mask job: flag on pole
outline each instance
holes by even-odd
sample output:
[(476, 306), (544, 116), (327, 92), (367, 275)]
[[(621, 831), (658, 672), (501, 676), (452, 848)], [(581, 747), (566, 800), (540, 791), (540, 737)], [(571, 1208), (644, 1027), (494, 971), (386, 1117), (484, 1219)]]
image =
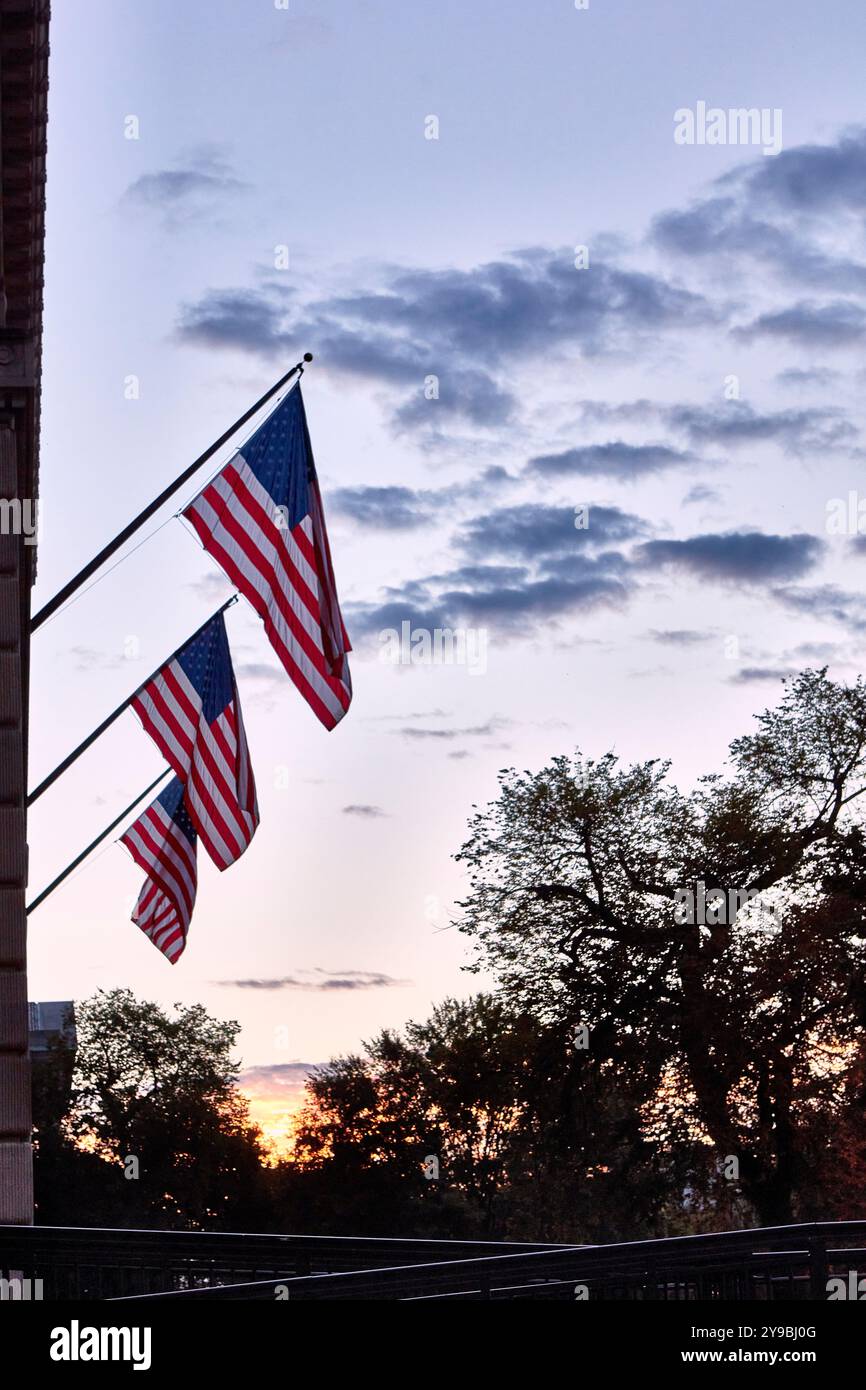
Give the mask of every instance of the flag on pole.
[(351, 648), (340, 613), (319, 488), (314, 465), (300, 386), (291, 391), (265, 422), (183, 512), (204, 545), (264, 621), (266, 633), (283, 666), (322, 723), (331, 730), (346, 713), (353, 693), (347, 655)]
[(173, 965), (184, 950), (197, 891), (196, 831), (184, 803), (184, 785), (176, 776), (120, 839), (135, 860), (145, 870), (147, 877), (132, 914), (132, 920)]
[(255, 785), (223, 617), (221, 612), (177, 652), (133, 700), (131, 705), (185, 787), (185, 802), (191, 821), (209, 854), (221, 871), (236, 861), (251, 841), (259, 821)]

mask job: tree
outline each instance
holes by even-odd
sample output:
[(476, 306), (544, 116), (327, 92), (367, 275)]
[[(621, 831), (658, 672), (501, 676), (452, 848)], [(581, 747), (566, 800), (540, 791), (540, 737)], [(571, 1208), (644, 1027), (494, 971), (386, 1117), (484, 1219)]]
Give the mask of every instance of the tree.
[[(866, 786), (866, 689), (860, 679), (851, 687), (833, 683), (823, 670), (804, 672), (785, 688), (779, 707), (758, 717), (758, 730), (733, 742), (728, 776), (708, 775), (689, 796), (669, 783), (670, 763), (653, 760), (622, 769), (612, 752), (595, 762), (558, 757), (538, 773), (503, 771), (499, 799), (472, 819), (469, 838), (457, 857), (469, 869), (470, 887), (459, 926), (477, 945), (476, 968), (492, 967), (510, 1004), (551, 1023), (586, 1026), (591, 1039), (654, 1094), (656, 1132), (712, 1142), (719, 1163), (730, 1162), (762, 1223), (788, 1220), (828, 1154), (820, 1135), (828, 1117), (843, 1104), (842, 1072), (859, 1056), (866, 1020), (866, 961), (862, 913), (866, 894), (866, 855), (856, 812)], [(701, 888), (724, 895), (702, 904)]]
[(76, 1008), (78, 1044), (71, 1108), (64, 1126), (67, 1150), (84, 1151), (110, 1165), (115, 1204), (119, 1190), (125, 1194), (124, 1224), (146, 1223), (166, 1226), (259, 1228), (266, 1215), (259, 1132), (249, 1122), (247, 1102), (236, 1086), (237, 1066), (231, 1056), (240, 1026), (215, 1019), (200, 1005), (176, 1006), (171, 1014), (154, 1003), (136, 999), (129, 989), (100, 992)]
[(308, 1084), (309, 1102), (303, 1114), (295, 1153), (307, 1171), (315, 1167), (336, 1185), (378, 1199), (386, 1187), (390, 1198), (380, 1215), (393, 1221), (400, 1211), (405, 1228), (440, 1234), (478, 1234), (493, 1229), (495, 1197), (502, 1182), (504, 1154), (519, 1101), (520, 1075), (526, 1052), (520, 1022), (490, 996), (480, 995), (468, 1001), (446, 1000), (423, 1023), (409, 1022), (402, 1034), (387, 1029), (367, 1045), (365, 1055), (339, 1059), (318, 1070)]
[(416, 1235), (509, 1237), (530, 1240), (588, 1240), (653, 1232), (671, 1187), (671, 1175), (657, 1163), (654, 1146), (640, 1134), (640, 1082), (597, 1051), (587, 1055), (564, 1030), (512, 1010), (503, 999), (482, 993), (469, 1000), (445, 1000), (425, 1022), (410, 1022), (401, 1034), (388, 1029), (368, 1044), (364, 1055), (341, 1058), (320, 1069), (308, 1083), (309, 1100), (302, 1118), (293, 1162), (283, 1174), (288, 1200), (319, 1220), (327, 1212), (334, 1230)]

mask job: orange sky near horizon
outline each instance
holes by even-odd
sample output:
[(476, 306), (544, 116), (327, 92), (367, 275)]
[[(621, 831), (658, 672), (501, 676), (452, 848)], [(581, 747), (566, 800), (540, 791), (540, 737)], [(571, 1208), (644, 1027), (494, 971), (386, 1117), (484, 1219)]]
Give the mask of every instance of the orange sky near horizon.
[(249, 1102), (250, 1120), (261, 1129), (266, 1149), (273, 1160), (287, 1157), (291, 1149), (298, 1117), (305, 1101), (304, 1083), (306, 1075), (312, 1068), (312, 1064), (288, 1064), (282, 1068), (255, 1067), (242, 1072), (238, 1079), (239, 1088)]

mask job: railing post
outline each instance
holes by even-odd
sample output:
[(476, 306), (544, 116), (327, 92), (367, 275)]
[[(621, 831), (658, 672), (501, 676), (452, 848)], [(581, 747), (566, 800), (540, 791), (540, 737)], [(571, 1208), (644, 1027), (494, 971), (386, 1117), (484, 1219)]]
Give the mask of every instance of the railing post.
[(809, 1241), (810, 1279), (810, 1300), (825, 1301), (827, 1297), (828, 1267), (826, 1241), (821, 1239)]

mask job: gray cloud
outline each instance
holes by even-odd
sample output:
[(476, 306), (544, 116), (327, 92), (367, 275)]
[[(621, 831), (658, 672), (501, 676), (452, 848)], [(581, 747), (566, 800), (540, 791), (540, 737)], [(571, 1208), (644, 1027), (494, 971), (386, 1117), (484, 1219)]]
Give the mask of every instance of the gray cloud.
[(863, 594), (846, 591), (832, 584), (810, 587), (779, 587), (772, 589), (773, 597), (785, 606), (801, 615), (842, 624), (849, 629), (856, 632), (866, 631), (866, 598)]
[(799, 456), (810, 451), (825, 450), (852, 443), (858, 434), (841, 410), (833, 408), (811, 408), (758, 412), (741, 402), (729, 402), (725, 406), (712, 409), (683, 406), (673, 407), (666, 413), (672, 428), (683, 430), (695, 445), (737, 447), (769, 442), (777, 444), (787, 452)]
[(842, 373), (826, 367), (814, 367), (809, 369), (799, 368), (788, 368), (777, 374), (776, 379), (777, 383), (787, 388), (798, 389), (813, 387), (822, 389), (833, 385), (842, 380)]
[(777, 208), (780, 212), (815, 213), (862, 212), (866, 207), (866, 127), (847, 131), (832, 145), (801, 145), (782, 151), (771, 160), (755, 161), (743, 172), (736, 170), (719, 180), (720, 185), (743, 182), (751, 196)]
[(412, 981), (397, 979), (381, 972), (351, 970), (331, 971), (315, 968), (308, 971), (300, 971), (295, 975), (270, 979), (254, 978), (216, 981), (217, 984), (227, 987), (267, 991), (334, 992), (349, 992), (383, 988), (406, 987)]
[(688, 208), (665, 211), (652, 221), (649, 240), (666, 253), (691, 260), (711, 259), (717, 269), (725, 260), (745, 266), (750, 259), (765, 272), (768, 268), (781, 279), (831, 292), (862, 293), (866, 290), (866, 265), (840, 253), (828, 253), (810, 233), (815, 223), (832, 223), (835, 230), (849, 225), (856, 239), (864, 203), (862, 183), (866, 152), (866, 129), (844, 133), (835, 143), (826, 146), (804, 145), (785, 151), (771, 160), (755, 160), (733, 169), (715, 181), (712, 192)]
[(172, 207), (198, 199), (205, 195), (209, 197), (226, 192), (239, 192), (247, 186), (232, 176), (215, 174), (193, 169), (173, 169), (159, 171), (139, 177), (128, 189), (126, 195), (130, 200), (161, 208), (167, 204)]
[[(179, 340), (211, 348), (231, 348), (260, 356), (275, 357), (303, 330), (304, 340), (313, 343), (322, 367), (393, 387), (411, 388), (395, 406), (394, 422), (397, 429), (420, 425), (434, 427), (441, 417), (460, 417), (480, 426), (503, 424), (514, 410), (514, 395), (497, 377), (518, 359), (562, 349), (590, 356), (631, 350), (667, 329), (682, 331), (716, 321), (718, 314), (704, 297), (651, 274), (597, 263), (590, 274), (574, 269), (571, 251), (530, 249), (468, 270), (381, 270), (379, 287), (361, 293), (323, 298), (298, 308), (280, 287), (212, 290), (180, 311), (177, 327)], [(424, 399), (425, 378), (438, 377), (438, 400)]]
[(452, 741), (459, 738), (469, 738), (490, 737), (500, 733), (511, 721), (494, 717), (480, 725), (458, 728), (434, 729), (411, 725), (390, 731), (403, 738), (418, 741)]
[(709, 503), (715, 503), (721, 501), (721, 495), (718, 490), (703, 484), (695, 484), (683, 498), (683, 504), (687, 505)]
[(529, 504), (497, 508), (477, 516), (459, 527), (453, 541), (459, 550), (473, 558), (450, 570), (411, 581), (400, 588), (384, 590), (381, 602), (347, 604), (347, 615), (353, 634), (377, 634), (387, 629), (400, 629), (403, 622), (431, 631), (472, 625), (496, 628), (500, 633), (521, 632), (526, 618), (553, 619), (605, 607), (622, 607), (635, 587), (628, 560), (617, 550), (599, 550), (604, 544), (651, 535), (651, 528), (639, 517), (615, 507), (590, 506), (588, 529), (575, 528), (575, 508)]
[(378, 806), (365, 804), (350, 804), (342, 808), (342, 814), (370, 819), (387, 817), (387, 813)]
[(175, 336), (182, 342), (217, 349), (234, 349), (254, 355), (269, 358), (292, 346), (294, 334), (284, 330), (285, 304), (277, 302), (264, 291), (244, 290), (209, 290), (194, 304), (184, 306), (179, 313)]
[(686, 647), (710, 641), (713, 634), (707, 632), (688, 629), (659, 630), (651, 629), (648, 635), (655, 641), (664, 645)]
[(606, 443), (573, 448), (551, 454), (537, 456), (529, 460), (526, 471), (545, 476), (602, 476), (629, 481), (671, 469), (686, 466), (693, 462), (690, 456), (666, 445), (633, 445), (618, 440)]
[(487, 497), (509, 487), (515, 480), (504, 468), (490, 465), (465, 482), (456, 483), (437, 489), (416, 489), (400, 485), (360, 485), (335, 489), (328, 493), (327, 499), (329, 512), (345, 517), (360, 526), (388, 530), (410, 530), (428, 524), (444, 511), (459, 502)]
[(733, 684), (745, 685), (779, 680), (792, 677), (797, 674), (797, 668), (781, 667), (782, 668), (752, 666), (740, 668), (737, 672), (728, 679), (728, 683)]
[(406, 530), (429, 524), (433, 508), (432, 496), (404, 486), (361, 486), (340, 488), (330, 492), (328, 496), (329, 513), (346, 516), (363, 526), (392, 530)]
[(844, 348), (862, 341), (866, 330), (866, 312), (857, 305), (842, 299), (826, 303), (817, 303), (813, 301), (801, 301), (783, 310), (762, 314), (751, 323), (734, 330), (734, 335), (748, 342), (759, 337), (771, 337), (785, 340), (793, 344), (819, 348), (834, 349)]
[(651, 529), (639, 516), (613, 507), (590, 505), (587, 529), (576, 528), (575, 507), (530, 504), (496, 509), (473, 518), (458, 533), (458, 544), (473, 555), (494, 555), (524, 561), (560, 554), (576, 555), (578, 549), (588, 546), (604, 545), (645, 536)]
[(668, 566), (691, 573), (701, 578), (748, 585), (759, 584), (800, 577), (817, 563), (825, 549), (824, 543), (816, 537), (804, 534), (783, 536), (754, 532), (729, 532), (721, 534), (703, 534), (684, 540), (656, 540), (643, 543), (638, 548), (640, 561), (647, 567)]
[(142, 175), (127, 188), (122, 201), (130, 206), (160, 213), (167, 226), (175, 228), (206, 216), (212, 217), (222, 204), (248, 191), (249, 185), (238, 178), (221, 149), (215, 146), (204, 146), (190, 152), (188, 156), (174, 167), (155, 171)]

